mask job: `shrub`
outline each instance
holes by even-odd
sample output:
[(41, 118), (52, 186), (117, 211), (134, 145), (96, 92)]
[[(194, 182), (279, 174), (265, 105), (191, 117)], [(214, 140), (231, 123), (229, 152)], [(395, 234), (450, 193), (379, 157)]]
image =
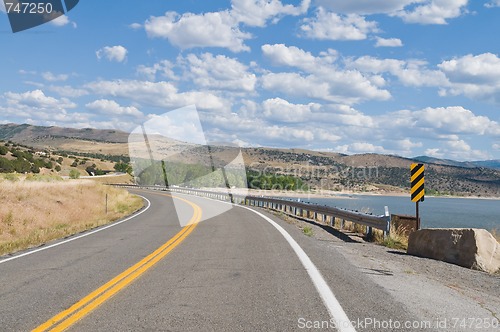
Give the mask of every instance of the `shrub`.
[(69, 177), (72, 179), (78, 179), (80, 176), (80, 172), (78, 170), (74, 169), (72, 169), (69, 174)]
[(308, 236), (312, 236), (313, 234), (312, 228), (309, 226), (305, 226), (303, 229), (303, 233)]

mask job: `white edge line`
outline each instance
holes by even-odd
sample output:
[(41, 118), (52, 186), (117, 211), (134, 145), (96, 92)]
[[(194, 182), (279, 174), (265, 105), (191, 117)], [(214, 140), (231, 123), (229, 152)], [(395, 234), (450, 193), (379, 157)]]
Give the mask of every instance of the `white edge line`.
[(33, 254), (42, 251), (65, 244), (96, 233), (105, 230), (123, 223), (128, 221), (138, 216), (147, 211), (151, 207), (151, 202), (145, 197), (140, 195), (136, 195), (147, 201), (147, 207), (143, 209), (139, 212), (122, 220), (118, 221), (106, 226), (101, 227), (86, 233), (55, 243), (51, 245), (41, 247), (24, 253), (2, 260), (0, 260), (0, 264)]
[(348, 317), (320, 272), (305, 252), (289, 233), (273, 220), (257, 211), (245, 206), (240, 206), (240, 207), (251, 211), (258, 215), (267, 221), (272, 225), (280, 232), (290, 245), (298, 257), (308, 274), (334, 321), (335, 319), (337, 330), (343, 332), (354, 332), (356, 331)]
[(274, 221), (260, 212), (245, 206), (238, 205), (227, 202), (221, 201), (199, 196), (187, 195), (185, 196), (198, 197), (216, 201), (221, 203), (228, 204), (248, 210), (258, 215), (268, 222), (278, 230), (287, 241), (294, 251), (307, 272), (314, 285), (331, 316), (335, 321), (337, 330), (343, 332), (356, 332), (356, 331), (348, 317), (325, 280), (320, 272), (305, 252), (287, 231)]

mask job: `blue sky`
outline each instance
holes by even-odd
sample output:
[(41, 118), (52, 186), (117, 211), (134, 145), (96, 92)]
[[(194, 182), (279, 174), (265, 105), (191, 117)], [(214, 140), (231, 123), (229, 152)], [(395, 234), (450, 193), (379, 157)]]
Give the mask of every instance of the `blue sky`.
[(497, 36), (500, 29), (500, 1), (436, 0), (314, 0), (294, 1), (284, 0), (180, 1), (150, 0), (141, 2), (124, 0), (99, 2), (82, 0), (68, 15), (36, 28), (12, 34), (5, 10), (0, 6), (0, 74), (0, 123), (24, 123), (70, 127), (114, 128), (130, 131), (139, 124), (171, 110), (194, 104), (200, 112), (208, 140), (227, 141), (246, 146), (296, 147), (346, 153), (383, 153), (407, 156), (425, 155), (462, 160), (500, 159), (500, 44)]

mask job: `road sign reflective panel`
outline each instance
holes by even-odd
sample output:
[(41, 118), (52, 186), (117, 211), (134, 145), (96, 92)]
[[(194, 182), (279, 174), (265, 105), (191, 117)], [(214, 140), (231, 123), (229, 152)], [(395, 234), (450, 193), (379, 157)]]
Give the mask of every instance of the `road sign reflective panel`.
[(424, 164), (417, 164), (415, 163), (411, 165), (411, 199), (413, 202), (424, 201), (425, 190), (424, 189)]

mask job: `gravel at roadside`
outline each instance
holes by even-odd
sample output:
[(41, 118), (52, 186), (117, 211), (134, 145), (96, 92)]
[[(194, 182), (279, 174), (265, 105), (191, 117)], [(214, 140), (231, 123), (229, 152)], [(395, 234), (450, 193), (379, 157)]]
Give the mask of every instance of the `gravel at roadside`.
[(405, 251), (392, 249), (374, 243), (366, 242), (357, 234), (335, 230), (330, 227), (281, 215), (287, 222), (303, 229), (309, 226), (313, 232), (305, 232), (323, 244), (326, 250), (338, 250), (352, 264), (366, 273), (372, 280), (385, 289), (400, 302), (405, 304), (408, 310), (421, 319), (446, 322), (446, 331), (500, 331), (500, 327), (489, 327), (493, 323), (500, 323), (500, 275), (490, 275), (486, 273), (465, 268), (439, 261), (407, 255)]

